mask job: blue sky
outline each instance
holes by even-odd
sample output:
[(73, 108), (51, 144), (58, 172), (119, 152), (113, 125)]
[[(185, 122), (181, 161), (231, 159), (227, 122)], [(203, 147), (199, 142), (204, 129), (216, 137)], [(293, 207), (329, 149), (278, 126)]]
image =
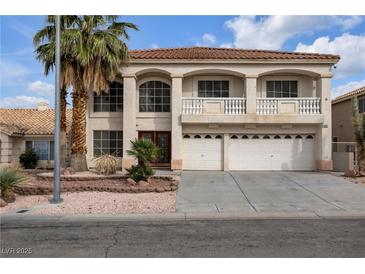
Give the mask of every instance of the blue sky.
[[(133, 22), (141, 29), (137, 32), (130, 31), (131, 38), (128, 44), (131, 49), (164, 47), (201, 46), (252, 48), (277, 50), (314, 52), (340, 54), (342, 59), (334, 71), (333, 88), (333, 97), (361, 86), (365, 85), (365, 16), (123, 16), (121, 20)], [(54, 76), (44, 77), (43, 68), (34, 58), (32, 40), (33, 34), (44, 25), (45, 16), (0, 16), (0, 107), (35, 107), (40, 100), (46, 100), (53, 106)]]

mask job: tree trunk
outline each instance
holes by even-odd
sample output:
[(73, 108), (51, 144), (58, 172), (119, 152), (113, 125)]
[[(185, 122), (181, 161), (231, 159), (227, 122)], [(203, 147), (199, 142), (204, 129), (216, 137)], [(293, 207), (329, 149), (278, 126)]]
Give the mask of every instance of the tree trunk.
[(67, 147), (67, 138), (66, 134), (67, 130), (67, 119), (66, 115), (67, 103), (67, 92), (66, 88), (61, 88), (61, 124), (60, 151), (60, 156), (61, 160), (60, 163), (62, 168), (66, 167)]
[(87, 149), (86, 144), (86, 122), (87, 100), (87, 94), (84, 90), (77, 93), (73, 92), (73, 106), (72, 129), (72, 135), (71, 158), (71, 167), (76, 171), (86, 171), (88, 170), (86, 158)]

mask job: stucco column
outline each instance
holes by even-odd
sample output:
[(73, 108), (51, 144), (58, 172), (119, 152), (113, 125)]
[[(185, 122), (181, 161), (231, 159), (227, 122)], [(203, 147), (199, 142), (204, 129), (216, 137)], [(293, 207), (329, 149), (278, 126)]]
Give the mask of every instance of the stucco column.
[(128, 168), (133, 165), (135, 159), (127, 154), (127, 150), (131, 149), (131, 145), (130, 141), (135, 139), (137, 137), (136, 124), (136, 114), (137, 110), (136, 99), (137, 94), (136, 79), (135, 75), (123, 75), (123, 152), (122, 167), (123, 169)]
[(172, 75), (171, 105), (171, 121), (172, 125), (171, 130), (171, 170), (182, 170), (182, 126), (181, 122), (182, 104), (182, 75)]
[(317, 130), (317, 142), (316, 140), (317, 148), (317, 168), (320, 170), (332, 170), (332, 129), (331, 99), (331, 76), (321, 76), (317, 81), (317, 97), (320, 97), (321, 101), (321, 112), (323, 116), (324, 120), (323, 124), (320, 124)]
[(229, 169), (229, 134), (224, 134), (223, 139), (223, 169), (224, 171), (228, 171)]
[(245, 79), (246, 100), (246, 113), (249, 114), (256, 114), (256, 103), (257, 83), (257, 76), (255, 75), (247, 75)]

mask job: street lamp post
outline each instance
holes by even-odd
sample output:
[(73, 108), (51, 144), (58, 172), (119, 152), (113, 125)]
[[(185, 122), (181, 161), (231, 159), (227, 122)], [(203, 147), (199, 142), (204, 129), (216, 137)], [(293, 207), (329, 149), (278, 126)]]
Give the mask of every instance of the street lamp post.
[(61, 119), (60, 110), (60, 68), (61, 64), (60, 51), (60, 37), (61, 39), (60, 30), (60, 17), (58, 14), (55, 19), (56, 35), (56, 39), (55, 62), (55, 117), (54, 140), (54, 183), (53, 196), (50, 202), (55, 204), (63, 202), (60, 196), (60, 153), (60, 117)]

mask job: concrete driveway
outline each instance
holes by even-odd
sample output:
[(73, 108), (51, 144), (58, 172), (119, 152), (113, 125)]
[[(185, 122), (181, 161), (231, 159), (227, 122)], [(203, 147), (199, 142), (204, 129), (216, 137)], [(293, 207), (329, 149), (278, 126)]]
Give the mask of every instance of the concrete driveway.
[(357, 185), (349, 182), (342, 178), (323, 173), (309, 172), (226, 172), (204, 171), (184, 171), (179, 189), (177, 193), (177, 212), (201, 213), (234, 212), (248, 213), (253, 212), (333, 212), (346, 214), (348, 212), (365, 213), (365, 186)]

